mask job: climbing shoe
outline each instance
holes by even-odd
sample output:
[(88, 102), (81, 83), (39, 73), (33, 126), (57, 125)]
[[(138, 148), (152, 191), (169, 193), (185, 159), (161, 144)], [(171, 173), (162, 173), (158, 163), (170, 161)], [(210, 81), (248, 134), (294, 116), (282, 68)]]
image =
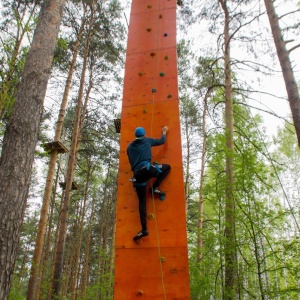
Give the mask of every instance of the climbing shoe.
[(161, 196), (165, 196), (166, 194), (166, 193), (162, 191), (157, 188), (152, 189), (152, 188), (148, 191), (152, 194), (153, 193), (155, 195), (157, 195), (161, 197)]
[(148, 230), (143, 230), (139, 232), (138, 233), (133, 239), (135, 241), (136, 241), (144, 237), (149, 235), (149, 234)]

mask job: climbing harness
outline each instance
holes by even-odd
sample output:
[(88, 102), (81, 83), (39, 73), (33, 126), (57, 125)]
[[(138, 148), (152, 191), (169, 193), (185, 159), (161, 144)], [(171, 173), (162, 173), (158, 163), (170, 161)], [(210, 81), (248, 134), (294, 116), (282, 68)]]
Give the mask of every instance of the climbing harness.
[(146, 186), (148, 180), (151, 179), (151, 177), (144, 182), (137, 182), (137, 180), (135, 177), (135, 173), (136, 173), (141, 170), (146, 168), (146, 170), (150, 170), (150, 167), (152, 167), (156, 169), (156, 176), (152, 178), (158, 177), (159, 173), (162, 173), (162, 169), (161, 171), (162, 165), (155, 162), (152, 164), (149, 162), (147, 161), (145, 162), (146, 161), (139, 163), (136, 168), (137, 168), (137, 171), (134, 172), (133, 177), (128, 180), (133, 183), (133, 187), (140, 186)]

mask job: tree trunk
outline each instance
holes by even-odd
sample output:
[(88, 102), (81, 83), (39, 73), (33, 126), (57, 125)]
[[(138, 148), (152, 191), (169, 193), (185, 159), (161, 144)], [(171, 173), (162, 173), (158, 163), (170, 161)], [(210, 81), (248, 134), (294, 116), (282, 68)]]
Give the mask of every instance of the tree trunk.
[(235, 234), (234, 230), (235, 226), (235, 216), (234, 212), (235, 208), (233, 190), (234, 179), (233, 170), (233, 156), (234, 152), (233, 131), (234, 127), (233, 116), (232, 82), (230, 48), (230, 36), (229, 31), (230, 17), (227, 6), (226, 1), (220, 0), (221, 5), (225, 15), (224, 28), (224, 58), (225, 80), (225, 124), (226, 146), (226, 167), (225, 171), (226, 177), (225, 206), (225, 247), (224, 251), (225, 257), (225, 287), (224, 300), (236, 299), (236, 279), (237, 269), (235, 251)]
[[(44, 241), (48, 213), (55, 170), (56, 162), (58, 154), (58, 150), (53, 150), (50, 155), (50, 159), (43, 201), (37, 235), (35, 249), (32, 261), (31, 274), (29, 281), (27, 293), (27, 300), (34, 300), (34, 296), (36, 292), (37, 282)], [(75, 45), (72, 62), (71, 63), (66, 84), (62, 101), (58, 117), (54, 141), (59, 141), (60, 139), (63, 123), (65, 110), (67, 105), (69, 90), (70, 92), (71, 83), (75, 67), (80, 41), (84, 27), (84, 19), (82, 19), (82, 23)]]
[(11, 286), (12, 272), (15, 259), (24, 212), (30, 184), (32, 166), (34, 157), (34, 153), (38, 138), (38, 134), (40, 122), (43, 111), (43, 104), (52, 63), (54, 50), (62, 17), (65, 0), (46, 0), (43, 4), (31, 47), (28, 54), (17, 97), (13, 110), (10, 122), (7, 128), (4, 139), (0, 164), (0, 268), (0, 299), (6, 300)]
[(86, 206), (88, 195), (89, 186), (89, 182), (91, 174), (93, 171), (90, 165), (90, 163), (88, 163), (88, 168), (84, 196), (83, 206), (81, 211), (80, 222), (78, 228), (78, 237), (76, 241), (77, 246), (76, 251), (74, 259), (74, 274), (72, 279), (71, 288), (71, 299), (74, 300), (76, 299), (77, 291), (77, 286), (79, 267), (79, 261), (81, 249), (82, 237), (84, 225), (84, 219), (86, 210)]
[(206, 119), (207, 103), (207, 99), (208, 95), (206, 95), (204, 101), (204, 105), (202, 117), (202, 146), (201, 163), (200, 180), (199, 195), (198, 224), (198, 247), (197, 260), (198, 264), (200, 262), (202, 258), (203, 236), (203, 222), (204, 200), (203, 190), (204, 180), (205, 171), (206, 149)]
[[(58, 241), (60, 224), (60, 217), (58, 216), (57, 226), (56, 228), (54, 242), (52, 257), (51, 273), (50, 278), (49, 287), (48, 291), (47, 300), (51, 300), (52, 299), (53, 291), (53, 281), (55, 265), (56, 257), (56, 252)], [(64, 197), (64, 189), (61, 197), (60, 205), (58, 211), (61, 212), (62, 210), (63, 201)]]
[(61, 281), (62, 277), (63, 259), (63, 254), (65, 247), (65, 242), (67, 230), (68, 213), (70, 201), (71, 193), (72, 182), (74, 177), (75, 166), (76, 160), (76, 154), (78, 142), (80, 126), (80, 117), (82, 110), (82, 103), (84, 88), (85, 76), (87, 65), (88, 58), (90, 37), (92, 33), (92, 24), (94, 15), (93, 12), (93, 6), (91, 6), (91, 14), (89, 28), (89, 32), (86, 41), (84, 52), (84, 59), (81, 77), (81, 79), (75, 116), (70, 153), (69, 156), (67, 172), (66, 180), (65, 195), (63, 201), (63, 205), (60, 217), (61, 223), (59, 234), (58, 243), (56, 251), (56, 258), (54, 271), (53, 284), (53, 294), (56, 299), (59, 295)]
[(189, 192), (189, 188), (190, 170), (190, 162), (191, 158), (190, 151), (191, 146), (189, 134), (189, 126), (187, 121), (186, 119), (185, 126), (186, 144), (186, 159), (185, 174), (184, 185), (185, 195), (186, 213), (188, 213), (188, 206)]
[(60, 167), (60, 163), (59, 163), (57, 168), (55, 182), (53, 194), (50, 207), (50, 211), (48, 224), (48, 228), (46, 234), (46, 240), (42, 257), (41, 259), (42, 259), (40, 270), (40, 276), (39, 281), (37, 286), (36, 297), (35, 299), (41, 299), (41, 294), (46, 290), (44, 289), (48, 289), (48, 285), (46, 285), (47, 267), (51, 268), (51, 264), (49, 262), (51, 261), (50, 254), (51, 241), (53, 225), (53, 219), (55, 203), (56, 196), (59, 178)]
[(89, 219), (88, 232), (86, 240), (86, 246), (84, 256), (83, 266), (82, 268), (80, 284), (80, 296), (82, 297), (85, 295), (87, 286), (88, 285), (89, 271), (90, 250), (91, 240), (92, 226), (93, 224), (94, 214), (95, 198), (93, 198), (92, 203), (91, 214)]
[(274, 7), (273, 0), (265, 0), (264, 2), (265, 4), (273, 37), (277, 52), (277, 55), (280, 63), (289, 101), (298, 142), (298, 146), (300, 147), (300, 99), (298, 87), (293, 73), (293, 69), (290, 61), (289, 52), (286, 48), (286, 43), (283, 39), (282, 33), (281, 29), (279, 25), (279, 20)]

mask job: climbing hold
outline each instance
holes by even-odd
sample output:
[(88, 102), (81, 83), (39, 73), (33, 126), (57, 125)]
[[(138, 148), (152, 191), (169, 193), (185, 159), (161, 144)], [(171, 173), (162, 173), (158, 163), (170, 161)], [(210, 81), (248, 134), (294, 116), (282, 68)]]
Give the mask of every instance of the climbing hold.
[(154, 87), (152, 90), (152, 93), (155, 93), (156, 91), (156, 89)]
[(143, 241), (141, 240), (143, 239), (137, 239), (139, 240), (134, 240), (134, 241), (137, 245), (141, 245)]
[(155, 56), (156, 54), (153, 52), (150, 53), (151, 56)]
[(164, 33), (164, 37), (167, 37), (169, 35), (166, 33)]
[(141, 72), (138, 73), (139, 76), (143, 76), (143, 73)]
[(147, 109), (144, 109), (143, 112), (144, 114), (147, 113)]
[(171, 98), (173, 96), (170, 94), (168, 94), (167, 98)]
[(151, 7), (152, 9), (152, 5), (151, 5), (146, 6), (150, 9)]
[(145, 29), (149, 32), (151, 32), (152, 29), (150, 28)]
[(163, 77), (165, 76), (165, 73), (164, 72), (160, 72), (160, 76)]
[(137, 296), (139, 296), (143, 295), (143, 291), (142, 290), (138, 290), (136, 293)]
[(163, 17), (161, 13), (159, 16), (160, 19)]
[(167, 55), (163, 58), (166, 60), (170, 59), (169, 58)]
[(152, 213), (151, 212), (148, 216), (149, 221), (150, 220), (153, 220), (154, 218), (154, 214)]
[(163, 262), (165, 262), (165, 257), (160, 257), (160, 261)]

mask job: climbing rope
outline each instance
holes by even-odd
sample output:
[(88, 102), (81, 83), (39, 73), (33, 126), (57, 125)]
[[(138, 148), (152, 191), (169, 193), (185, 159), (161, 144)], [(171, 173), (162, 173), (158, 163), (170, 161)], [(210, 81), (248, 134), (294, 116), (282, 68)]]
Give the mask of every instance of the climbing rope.
[[(158, 227), (156, 216), (156, 209), (153, 191), (152, 192), (152, 202), (154, 214), (155, 225), (157, 242), (158, 246), (158, 255), (160, 267), (161, 279), (162, 283), (162, 287), (164, 298), (166, 300), (166, 293), (164, 279), (163, 269), (162, 264), (162, 260), (160, 240), (159, 236)], [(156, 91), (156, 76), (158, 61), (158, 55), (155, 55), (155, 65), (154, 70), (155, 74), (153, 83), (152, 98), (152, 106), (150, 134), (153, 138), (153, 132), (154, 112), (154, 95)], [(158, 34), (157, 35), (156, 42), (156, 50), (158, 50), (158, 46), (159, 38)], [(159, 23), (160, 18), (158, 18), (157, 24), (157, 34), (159, 30)], [(158, 9), (159, 14), (160, 16), (160, 1)]]

